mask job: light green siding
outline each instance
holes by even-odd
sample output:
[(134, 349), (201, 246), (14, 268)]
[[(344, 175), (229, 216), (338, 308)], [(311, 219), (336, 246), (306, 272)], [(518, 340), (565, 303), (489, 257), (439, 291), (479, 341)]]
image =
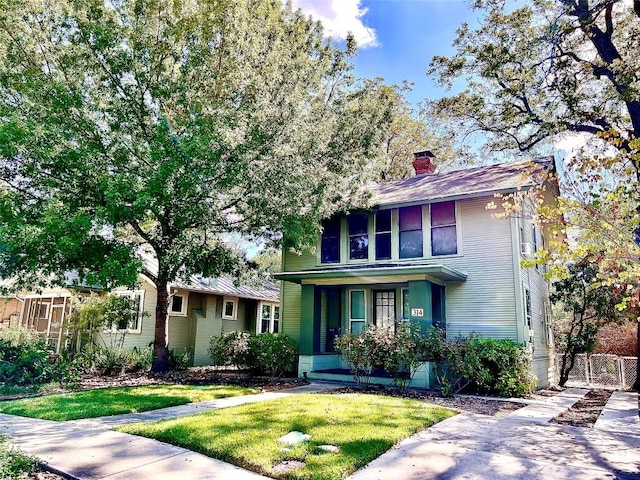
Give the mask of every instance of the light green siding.
[(301, 307), (301, 286), (299, 285), (287, 282), (282, 282), (281, 287), (281, 305), (282, 327), (282, 332), (294, 338), (298, 343), (300, 340), (300, 329)]

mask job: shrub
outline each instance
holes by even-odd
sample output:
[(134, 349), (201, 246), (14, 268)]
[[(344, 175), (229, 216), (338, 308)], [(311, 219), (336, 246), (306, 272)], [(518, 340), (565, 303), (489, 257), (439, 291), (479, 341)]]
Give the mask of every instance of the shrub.
[(141, 371), (150, 369), (152, 361), (152, 348), (148, 347), (140, 349), (134, 347), (133, 349), (127, 349), (119, 347), (104, 347), (98, 349), (93, 352), (93, 362), (92, 369), (102, 375), (111, 375), (120, 373)]
[(297, 344), (295, 340), (287, 335), (283, 334), (261, 333), (262, 334), (252, 335), (250, 342), (250, 354), (252, 366), (256, 369), (274, 378), (280, 377), (284, 374), (292, 372), (297, 353)]
[(531, 373), (529, 356), (522, 345), (510, 340), (482, 339), (475, 339), (472, 344), (481, 366), (476, 375), (472, 376), (472, 380), (477, 390), (484, 393), (496, 394), (502, 396), (522, 396), (532, 392), (535, 388), (537, 382)]
[[(191, 352), (185, 349), (183, 352), (179, 352), (172, 348), (169, 352), (169, 369), (173, 371), (177, 371), (186, 370), (192, 363), (192, 356)], [(149, 369), (151, 365), (151, 361), (149, 367)]]
[(297, 353), (297, 343), (290, 337), (284, 334), (263, 333), (259, 334), (237, 331), (223, 333), (218, 337), (211, 337), (209, 351), (213, 364), (219, 366), (228, 366), (233, 365), (248, 368), (257, 372), (265, 373), (273, 377), (278, 377), (293, 370), (295, 360)]
[(17, 480), (25, 478), (27, 474), (32, 474), (40, 470), (37, 459), (11, 447), (3, 436), (0, 436), (0, 478), (4, 480)]
[(389, 349), (385, 352), (384, 361), (384, 368), (391, 376), (395, 385), (401, 393), (408, 387), (417, 369), (426, 362), (426, 349), (428, 346), (418, 324), (409, 322), (401, 322), (396, 325), (396, 333), (390, 338)]
[(21, 326), (14, 326), (0, 330), (0, 381), (11, 386), (37, 386), (54, 381), (62, 383), (72, 383), (77, 377), (77, 373), (73, 363), (64, 356), (53, 355), (52, 351), (42, 342), (36, 332)]
[(250, 332), (234, 331), (222, 333), (219, 337), (211, 337), (209, 351), (213, 364), (217, 366), (227, 366), (234, 365), (240, 367), (249, 367), (251, 362), (250, 357), (250, 340), (251, 336)]
[(346, 332), (339, 337), (334, 338), (334, 345), (341, 353), (342, 357), (349, 367), (356, 383), (363, 388), (368, 388), (374, 368), (384, 363), (383, 345), (390, 334), (389, 329), (384, 329), (371, 325), (364, 330), (361, 334), (356, 335)]

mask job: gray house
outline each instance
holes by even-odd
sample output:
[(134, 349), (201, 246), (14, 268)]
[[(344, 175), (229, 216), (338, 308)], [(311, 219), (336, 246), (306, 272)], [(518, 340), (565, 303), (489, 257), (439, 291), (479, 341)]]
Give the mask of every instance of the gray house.
[[(535, 206), (526, 202), (522, 214), (498, 219), (487, 206), (497, 193), (516, 195), (541, 186), (540, 172), (554, 167), (552, 159), (494, 165), (444, 173), (434, 173), (430, 152), (421, 152), (414, 163), (417, 175), (413, 178), (376, 185), (373, 190), (372, 208), (326, 219), (316, 249), (300, 255), (284, 251), (283, 272), (275, 277), (281, 280), (282, 330), (297, 339), (300, 345), (299, 372), (311, 378), (336, 378), (343, 365), (332, 340), (343, 331), (360, 332), (368, 324), (384, 325), (403, 320), (445, 327), (449, 338), (472, 333), (491, 338), (510, 339), (526, 345), (532, 357), (534, 373), (540, 386), (548, 385), (554, 378), (552, 341), (548, 319), (548, 283), (543, 277), (543, 267), (523, 268), (520, 263), (543, 245), (550, 232), (536, 228), (531, 219)], [(414, 385), (430, 386), (433, 382), (428, 367), (414, 377)], [(558, 193), (556, 185), (547, 182), (543, 202), (554, 202)]]

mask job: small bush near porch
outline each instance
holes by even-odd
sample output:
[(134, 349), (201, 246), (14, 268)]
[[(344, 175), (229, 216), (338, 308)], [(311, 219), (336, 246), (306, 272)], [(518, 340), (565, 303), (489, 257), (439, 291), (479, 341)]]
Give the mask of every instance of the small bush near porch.
[[(266, 402), (223, 409), (198, 415), (153, 423), (130, 425), (118, 429), (121, 431), (153, 438), (176, 445), (277, 478), (298, 479), (342, 479), (380, 455), (402, 439), (453, 415), (454, 411), (415, 400), (359, 394), (307, 394)], [(298, 431), (311, 435), (311, 440), (291, 447), (279, 443), (277, 439), (291, 431)], [(279, 473), (277, 466), (287, 460), (302, 461), (305, 465), (285, 473)], [(320, 449), (321, 444), (340, 447), (336, 453)]]

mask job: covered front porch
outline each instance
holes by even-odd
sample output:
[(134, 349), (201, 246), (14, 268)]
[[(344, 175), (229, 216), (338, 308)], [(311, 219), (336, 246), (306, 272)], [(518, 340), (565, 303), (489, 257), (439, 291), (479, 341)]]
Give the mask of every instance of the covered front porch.
[[(433, 325), (446, 327), (446, 283), (466, 281), (466, 274), (440, 265), (388, 265), (376, 267), (346, 267), (299, 272), (288, 272), (277, 275), (279, 279), (301, 284), (301, 310), (298, 372), (300, 376), (333, 380), (348, 379), (350, 375), (334, 345), (334, 339), (347, 331), (356, 334), (361, 332), (369, 325), (394, 327), (396, 322), (409, 321), (419, 324), (424, 331)], [(431, 385), (428, 369), (415, 376), (412, 385), (426, 387)], [(383, 374), (372, 377), (372, 383), (391, 384), (390, 379)]]

